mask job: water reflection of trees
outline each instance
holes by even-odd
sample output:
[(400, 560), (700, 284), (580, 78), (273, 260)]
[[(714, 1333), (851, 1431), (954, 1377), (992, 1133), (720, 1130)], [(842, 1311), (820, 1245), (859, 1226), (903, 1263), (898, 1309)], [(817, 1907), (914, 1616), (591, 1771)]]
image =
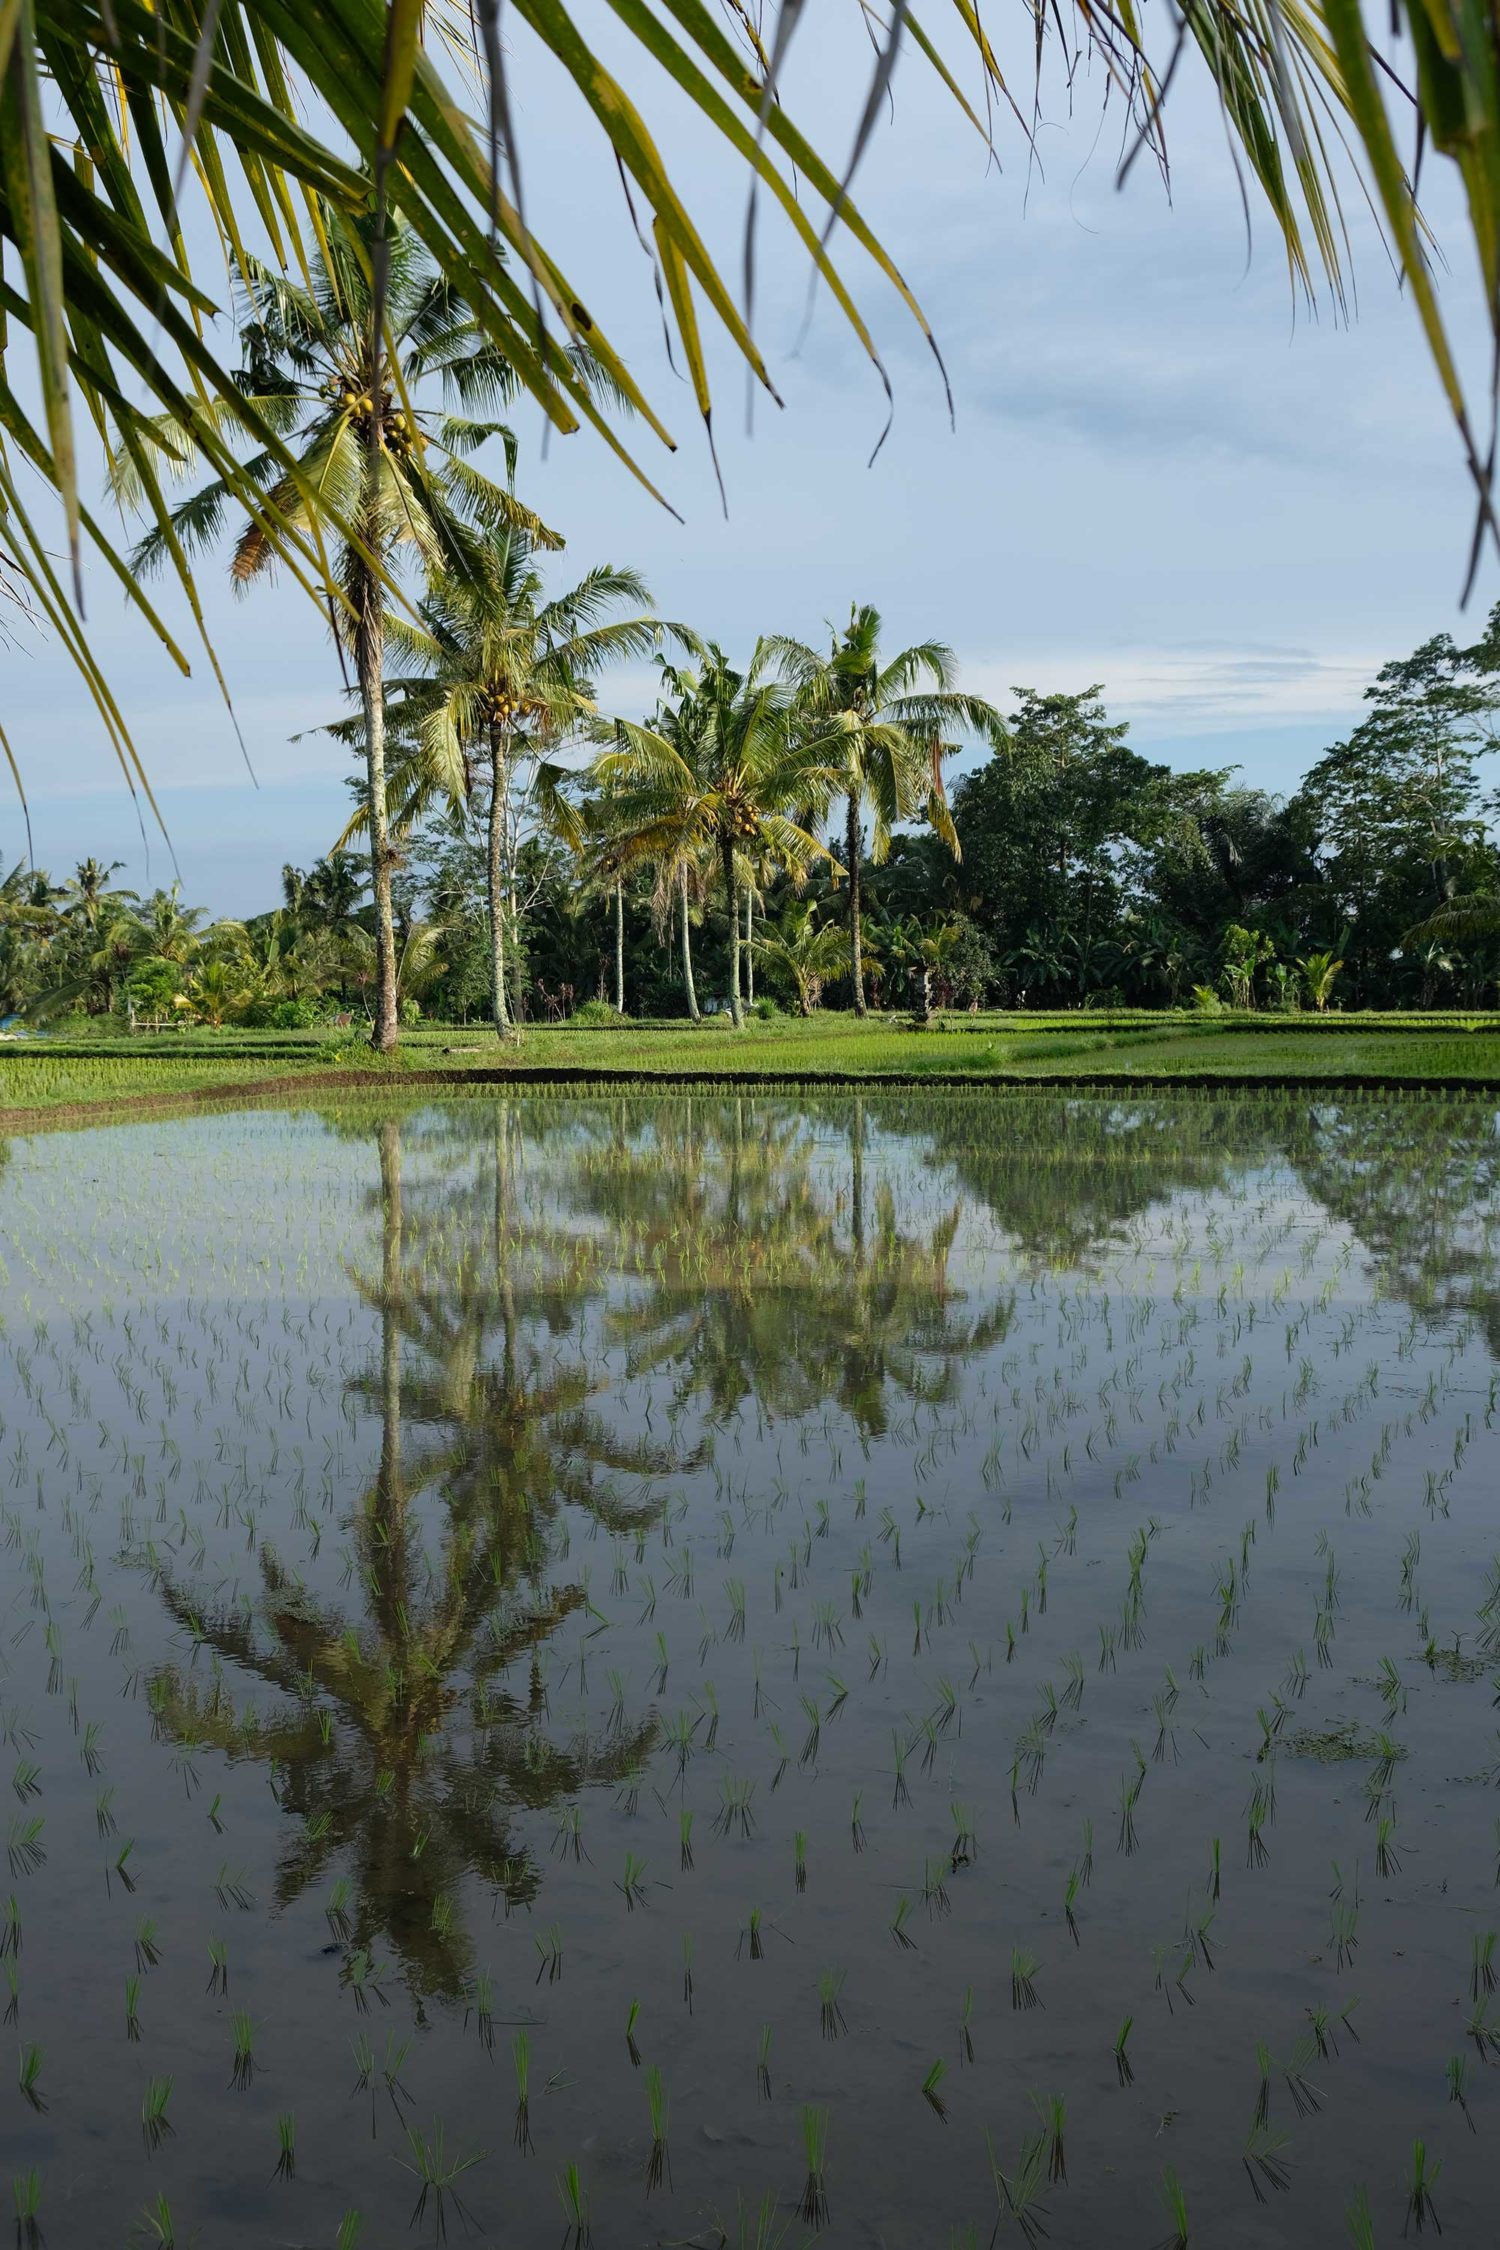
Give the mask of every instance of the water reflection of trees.
[(729, 1100), (657, 1103), (635, 1131), (615, 1132), (578, 1164), (570, 1196), (622, 1249), (636, 1286), (610, 1310), (609, 1333), (624, 1349), (630, 1374), (667, 1380), (674, 1411), (691, 1402), (719, 1423), (748, 1404), (772, 1418), (798, 1417), (830, 1404), (845, 1415), (864, 1441), (885, 1434), (895, 1404), (940, 1404), (954, 1396), (958, 1367), (1004, 1335), (1012, 1313), (1007, 1295), (974, 1311), (949, 1272), (962, 1215), (957, 1199), (921, 1223), (901, 1217), (889, 1177), (867, 1186), (865, 1104), (856, 1100), (842, 1113), (833, 1176), (802, 1108)]
[(1280, 1090), (1263, 1093), (1046, 1093), (899, 1097), (883, 1114), (884, 1123), (942, 1162), (1023, 1255), (1048, 1262), (1086, 1265), (1122, 1245), (1144, 1215), (1189, 1193), (1237, 1196), (1247, 1175), (1289, 1165), (1312, 1203), (1353, 1234), (1380, 1292), (1434, 1318), (1471, 1312), (1500, 1357), (1500, 1134), (1494, 1101), (1452, 1095)]
[(1302, 1101), (1287, 1136), (1288, 1153), (1309, 1195), (1355, 1234), (1381, 1292), (1434, 1319), (1472, 1314), (1494, 1355), (1500, 1358), (1500, 1125), (1493, 1101), (1426, 1095), (1374, 1102), (1364, 1099)]
[[(532, 1289), (517, 1274), (508, 1213), (497, 1200), (489, 1242), (480, 1244), (441, 1207), (413, 1218), (403, 1193), (400, 1125), (378, 1126), (380, 1271), (353, 1277), (379, 1319), (379, 1363), (351, 1383), (380, 1413), (379, 1463), (353, 1514), (353, 1569), (365, 1593), (361, 1611), (314, 1598), (263, 1543), (260, 1597), (247, 1614), (200, 1609), (190, 1586), (164, 1579), (162, 1596), (181, 1627), (221, 1661), (207, 1684), (193, 1667), (169, 1666), (152, 1683), (158, 1720), (175, 1739), (267, 1763), (282, 1805), (303, 1824), (283, 1854), (275, 1892), (285, 1906), (334, 1873), (346, 1879), (348, 1945), (369, 1953), (388, 1943), (415, 1990), (456, 1995), (468, 1975), (471, 1948), (455, 1894), (471, 1872), (515, 1902), (534, 1896), (541, 1871), (509, 1829), (515, 1808), (537, 1809), (637, 1767), (655, 1739), (651, 1716), (611, 1729), (607, 1739), (554, 1740), (538, 1651), (586, 1598), (579, 1584), (551, 1582), (552, 1529), (564, 1508), (579, 1508), (613, 1530), (643, 1529), (661, 1510), (648, 1487), (684, 1463), (674, 1446), (623, 1438), (587, 1402), (601, 1378), (537, 1339), (575, 1326), (583, 1298), (551, 1270)], [(238, 1683), (277, 1691), (273, 1716), (235, 1702)]]
[[(517, 1817), (638, 1767), (655, 1740), (649, 1711), (601, 1736), (555, 1737), (544, 1648), (586, 1596), (561, 1569), (570, 1520), (630, 1536), (655, 1522), (674, 1479), (707, 1463), (705, 1429), (749, 1406), (776, 1418), (836, 1407), (866, 1440), (879, 1437), (905, 1407), (955, 1398), (963, 1364), (1006, 1335), (1011, 1301), (960, 1287), (963, 1214), (978, 1202), (1024, 1255), (1079, 1264), (1119, 1243), (1143, 1213), (1188, 1191), (1237, 1193), (1244, 1175), (1290, 1162), (1314, 1200), (1359, 1237), (1381, 1288), (1428, 1312), (1474, 1309), (1500, 1351), (1496, 1254), (1498, 1140), (1493, 1109), (1460, 1100), (1312, 1101), (1305, 1095), (1130, 1100), (1040, 1094), (1017, 1097), (851, 1097), (801, 1104), (725, 1099), (456, 1105), (409, 1120), (336, 1124), (371, 1155), (377, 1257), (349, 1271), (377, 1326), (373, 1350), (347, 1388), (379, 1418), (379, 1455), (350, 1515), (349, 1591), (341, 1601), (310, 1591), (263, 1538), (258, 1595), (238, 1610), (215, 1607), (186, 1578), (160, 1577), (166, 1606), (200, 1653), (157, 1674), (152, 1691), (164, 1732), (267, 1765), (294, 1828), (280, 1860), (276, 1900), (287, 1905), (336, 1875), (348, 1885), (348, 1947), (392, 1951), (414, 1989), (455, 1995), (473, 1966), (460, 1889), (474, 1875), (514, 1902), (534, 1897), (542, 1874), (517, 1832)], [(658, 1407), (665, 1435), (626, 1422), (631, 1384)]]

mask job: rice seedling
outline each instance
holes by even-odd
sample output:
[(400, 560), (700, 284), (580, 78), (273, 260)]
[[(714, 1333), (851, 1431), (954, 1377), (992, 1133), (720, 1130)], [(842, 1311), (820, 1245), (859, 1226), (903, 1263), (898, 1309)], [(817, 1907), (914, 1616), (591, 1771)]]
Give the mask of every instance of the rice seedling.
[(1171, 2229), (1158, 2250), (1190, 2250), (1190, 2236), (1186, 2195), (1176, 2174), (1171, 2167), (1164, 2167), (1161, 2176), (1161, 2197), (1167, 2211)]
[(1393, 1818), (1381, 1817), (1377, 1823), (1376, 1846), (1376, 1873), (1383, 1879), (1400, 1872), (1401, 1863), (1400, 1858), (1394, 1847), (1395, 1822)]
[(754, 1834), (753, 1800), (755, 1787), (753, 1779), (725, 1775), (720, 1783), (720, 1809), (714, 1824), (717, 1833), (726, 1836), (737, 1835), (746, 1840)]
[(769, 2057), (772, 2040), (772, 2025), (768, 2022), (762, 2025), (759, 2033), (757, 2063), (757, 2088), (760, 2100), (768, 2101), (772, 2100), (772, 2089), (769, 2068)]
[(659, 2188), (664, 2178), (671, 2188), (671, 2174), (668, 2142), (669, 2104), (660, 2069), (654, 2065), (647, 2068), (643, 2079), (650, 2113), (651, 2145), (646, 2174), (646, 2191), (649, 2196)]
[(150, 2077), (142, 2102), (141, 2115), (143, 2138), (148, 2154), (156, 2151), (165, 2139), (171, 2136), (173, 2129), (167, 2113), (174, 2082), (170, 2075)]
[(1290, 2186), (1290, 2173), (1284, 2153), (1289, 2145), (1289, 2136), (1257, 2120), (1253, 2125), (1242, 2150), (1242, 2163), (1257, 2203), (1267, 2201), (1267, 2190), (1284, 2193)]
[(741, 1933), (736, 1950), (737, 1958), (747, 1950), (749, 1958), (752, 1962), (763, 1960), (764, 1952), (763, 1925), (764, 1915), (762, 1907), (755, 1907), (750, 1910), (746, 1927)]
[(411, 2161), (400, 2160), (419, 2182), (419, 2191), (409, 2224), (418, 2225), (431, 2205), (438, 2242), (445, 2240), (449, 2205), (466, 2225), (469, 2215), (454, 2183), (483, 2161), (483, 2151), (451, 2158), (447, 2155), (445, 2125), (439, 2120), (428, 2137), (409, 2126), (406, 2135)]
[(1449, 2057), (1445, 2069), (1449, 2103), (1459, 2106), (1472, 2134), (1477, 2131), (1467, 2100), (1467, 2058), (1460, 2054)]
[(1475, 1933), (1472, 1940), (1471, 1997), (1476, 2001), (1483, 1995), (1496, 1991), (1496, 1973), (1494, 1963), (1497, 1932)]
[(295, 2119), (293, 2113), (285, 2112), (277, 2115), (278, 2155), (273, 2177), (289, 2182), (296, 2177), (296, 2142)]
[[(865, 1831), (861, 1816), (861, 1810), (863, 1791), (855, 1791), (853, 1798), (851, 1817), (851, 1837), (853, 1849), (856, 1853), (862, 1852), (865, 1844)], [(1497, 1883), (1500, 1883), (1500, 1868), (1497, 1868)]]
[(1430, 2222), (1438, 2233), (1442, 2231), (1432, 2193), (1442, 2170), (1442, 2161), (1429, 2157), (1425, 2141), (1419, 2137), (1413, 2140), (1407, 2183), (1407, 2229), (1414, 2228), (1419, 2234)]
[(1013, 1947), (1011, 1953), (1010, 1978), (1011, 2002), (1014, 2011), (1029, 2011), (1042, 2005), (1033, 1980), (1040, 1966), (1039, 1958), (1023, 1948)]
[(624, 1896), (628, 1912), (646, 1902), (645, 1860), (634, 1852), (626, 1852), (621, 1880), (615, 1886)]
[(1282, 2067), (1282, 2075), (1297, 2114), (1300, 2118), (1315, 2113), (1322, 2108), (1322, 2093), (1305, 2077), (1305, 2069), (1316, 2051), (1316, 2043), (1308, 2037), (1295, 2043), (1290, 2055)]
[(1016, 2163), (1008, 2173), (999, 2165), (992, 2136), (986, 2132), (986, 2149), (998, 2205), (997, 2228), (1001, 2217), (1011, 2218), (1029, 2247), (1046, 2237), (1045, 2171), (1046, 2139), (1044, 2132), (1024, 2137)]
[(563, 1943), (560, 1925), (553, 1923), (540, 1935), (533, 1939), (540, 1958), (540, 1962), (535, 1982), (540, 1983), (544, 1975), (549, 1984), (560, 1981), (563, 1970)]
[(44, 1838), (45, 1816), (23, 1817), (18, 1815), (11, 1818), (8, 1833), (7, 1854), (12, 1875), (34, 1874), (46, 1864), (47, 1853)]
[(1127, 2015), (1123, 2020), (1116, 2036), (1113, 2052), (1119, 2086), (1126, 2087), (1133, 2083), (1134, 2073), (1128, 2051), (1128, 2045), (1133, 2025), (1133, 2016)]
[(1118, 1851), (1126, 1856), (1132, 1856), (1138, 1847), (1138, 1835), (1134, 1816), (1141, 1790), (1141, 1778), (1138, 1772), (1134, 1777), (1122, 1777), (1119, 1788), (1119, 1816)]
[(1065, 2136), (1066, 2132), (1066, 2102), (1064, 2097), (1055, 2095), (1043, 2099), (1033, 2094), (1032, 2101), (1042, 2122), (1049, 2182), (1054, 2185), (1065, 2184), (1067, 2176)]
[(140, 2223), (145, 2235), (157, 2244), (160, 2250), (179, 2250), (176, 2224), (167, 2197), (159, 2192), (154, 2202), (142, 2211)]
[(39, 2216), (42, 2190), (41, 2175), (33, 2166), (26, 2173), (13, 2178), (13, 2201), (15, 2217), (17, 2250), (37, 2250), (43, 2239)]
[(1491, 2025), (1489, 2018), (1489, 2002), (1486, 1998), (1472, 2008), (1465, 2027), (1467, 2036), (1472, 2039), (1482, 2060), (1490, 2059), (1500, 2061), (1500, 2025)]
[(820, 1971), (818, 1979), (821, 2036), (826, 2040), (838, 2039), (847, 2029), (847, 2023), (841, 2007), (841, 1996), (847, 1973), (842, 1969)]
[(1376, 2250), (1376, 2238), (1367, 2190), (1360, 2187), (1346, 2207), (1345, 2218), (1350, 2250)]
[(634, 2035), (636, 2026), (640, 2015), (640, 2001), (633, 1998), (628, 2007), (625, 2028), (625, 2039), (627, 2051), (632, 2067), (638, 2067), (640, 2062), (640, 2051)]
[(890, 1933), (900, 1947), (904, 1949), (915, 1949), (916, 1942), (905, 1928), (912, 1910), (910, 1898), (904, 1894), (899, 1897), (895, 1914), (890, 1925)]
[(892, 1778), (893, 1782), (892, 1805), (894, 1809), (910, 1803), (910, 1789), (905, 1777), (905, 1770), (910, 1747), (897, 1729), (892, 1731), (893, 1761)]
[(822, 1713), (815, 1697), (804, 1694), (799, 1699), (808, 1722), (808, 1726), (799, 1756), (799, 1765), (806, 1767), (816, 1763), (821, 1742)]
[(21, 1910), (16, 1894), (12, 1893), (6, 1900), (3, 1913), (0, 1917), (0, 1958), (17, 1958), (21, 1949), (23, 1923)]
[(816, 2232), (829, 2222), (829, 2208), (826, 2187), (826, 2151), (828, 2111), (816, 2105), (804, 2105), (800, 2112), (800, 2125), (807, 2166), (806, 2179), (797, 2208), (802, 2220)]
[(685, 1872), (691, 1871), (694, 1865), (692, 1834), (694, 1815), (692, 1809), (686, 1808), (679, 1813), (679, 1859), (680, 1871)]

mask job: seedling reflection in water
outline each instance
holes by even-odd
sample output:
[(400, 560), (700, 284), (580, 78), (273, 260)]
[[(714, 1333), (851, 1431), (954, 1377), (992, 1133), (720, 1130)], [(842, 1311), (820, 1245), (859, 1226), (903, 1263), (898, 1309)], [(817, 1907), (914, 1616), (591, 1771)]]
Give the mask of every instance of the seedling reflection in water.
[(530, 2153), (533, 2146), (529, 2126), (529, 2093), (530, 2043), (528, 2033), (524, 2029), (517, 2031), (512, 2048), (517, 2097), (514, 2127), (515, 2146), (524, 2153)]

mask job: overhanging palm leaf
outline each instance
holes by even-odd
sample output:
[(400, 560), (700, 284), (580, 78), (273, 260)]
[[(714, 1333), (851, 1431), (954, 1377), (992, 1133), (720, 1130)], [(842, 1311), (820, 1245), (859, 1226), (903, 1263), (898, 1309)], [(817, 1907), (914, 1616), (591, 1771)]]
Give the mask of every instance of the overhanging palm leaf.
[[(24, 458), (61, 499), (75, 561), (85, 538), (124, 574), (118, 554), (78, 501), (74, 400), (128, 451), (142, 421), (164, 410), (206, 446), (241, 507), (254, 511), (260, 492), (214, 425), (215, 404), (290, 477), (274, 431), (201, 335), (220, 294), (192, 270), (178, 204), (192, 144), (194, 176), (220, 239), (238, 261), (251, 214), (278, 264), (303, 268), (319, 234), (318, 199), (350, 220), (374, 207), (407, 225), (452, 288), (471, 298), (473, 324), (563, 432), (589, 423), (625, 458), (600, 393), (581, 377), (571, 346), (583, 341), (611, 391), (667, 436), (575, 286), (528, 224), (498, 0), (321, 0), (315, 9), (280, 0), (8, 0), (0, 10), (0, 237), (24, 286), (4, 289), (12, 334), (23, 336), (41, 405), (34, 415), (0, 382), (0, 421), (15, 458), (0, 459), (0, 571), (24, 586), (83, 672), (131, 778), (142, 779), (124, 724), (81, 629), (78, 590), (67, 592), (14, 475)], [(1368, 161), (1374, 197), (1482, 485), (1489, 481), (1486, 445), (1471, 425), (1427, 265), (1425, 241), (1382, 92), (1389, 74), (1368, 41), (1357, 0), (1197, 0), (1170, 15), (1154, 56), (1143, 14), (1078, 0), (1036, 28), (1037, 70), (1053, 27), (1072, 96), (1079, 53), (1094, 56), (1128, 116), (1126, 165), (1141, 146), (1164, 164), (1162, 96), (1185, 52), (1216, 84), (1229, 133), (1281, 230), (1294, 283), (1310, 291), (1320, 273), (1342, 303), (1347, 266), (1337, 184), (1346, 141)], [(780, 211), (885, 383), (866, 320), (827, 243), (836, 225), (876, 266), (931, 340), (916, 299), (849, 192), (900, 46), (907, 38), (984, 137), (993, 94), (1027, 127), (972, 0), (953, 0), (951, 55), (901, 0), (888, 8), (863, 125), (843, 175), (799, 131), (782, 80), (796, 15), (783, 10), (763, 42), (757, 10), (714, 12), (696, 0), (610, 0), (644, 79), (676, 88), (733, 153), (762, 200)], [(627, 88), (609, 72), (563, 0), (514, 0), (532, 40), (560, 63), (585, 114), (619, 158), (662, 272), (661, 301), (706, 418), (712, 405), (698, 311), (704, 306), (765, 383), (749, 313), (728, 288)], [(1450, 0), (1394, 0), (1417, 57), (1415, 127), (1460, 167), (1492, 325), (1500, 326), (1500, 33), (1491, 11), (1455, 12)], [(472, 55), (477, 28), (491, 71), (484, 124), (471, 124), (444, 71), (451, 55)], [(192, 600), (191, 566), (175, 549), (172, 564)], [(307, 91), (307, 121), (292, 100), (293, 81)], [(148, 476), (148, 506), (159, 519), (162, 495)], [(851, 9), (846, 36), (862, 44), (860, 15)], [(744, 263), (754, 273), (754, 202)]]

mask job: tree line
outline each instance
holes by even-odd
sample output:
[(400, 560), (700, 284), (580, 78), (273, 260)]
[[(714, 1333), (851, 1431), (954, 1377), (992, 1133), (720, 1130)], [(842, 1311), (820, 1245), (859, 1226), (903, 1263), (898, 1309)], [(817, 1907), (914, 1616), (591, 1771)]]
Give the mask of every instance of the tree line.
[[(661, 624), (637, 573), (603, 566), (549, 596), (537, 547), (522, 524), (494, 539), (480, 588), (433, 575), (416, 620), (386, 619), (405, 667), (388, 681), (389, 904), (396, 1021), (486, 1019), (505, 1035), (524, 1022), (818, 1010), (1127, 1006), (1261, 1009), (1492, 1006), (1500, 996), (1500, 853), (1484, 766), (1500, 709), (1500, 605), (1472, 646), (1440, 634), (1377, 674), (1358, 725), (1316, 760), (1296, 793), (1280, 799), (1226, 768), (1174, 769), (1136, 753), (1098, 686), (1078, 694), (1018, 688), (1006, 713), (958, 687), (953, 652), (936, 639), (888, 652), (878, 610), (858, 605), (822, 647), (768, 634), (741, 665), (684, 626)], [(164, 889), (143, 900), (113, 883), (119, 867), (89, 858), (63, 883), (20, 864), (0, 885), (0, 1013), (80, 1011), (141, 1021), (307, 1025), (339, 1016), (374, 1023), (380, 1000), (379, 922), (368, 847), (369, 761), (362, 758), (344, 838), (308, 871), (286, 867), (280, 903), (244, 921), (214, 921)], [(595, 679), (610, 663), (653, 653), (659, 699), (642, 722), (607, 715)], [(962, 746), (971, 760), (950, 790), (943, 769)], [(360, 713), (334, 727), (362, 749)]]

